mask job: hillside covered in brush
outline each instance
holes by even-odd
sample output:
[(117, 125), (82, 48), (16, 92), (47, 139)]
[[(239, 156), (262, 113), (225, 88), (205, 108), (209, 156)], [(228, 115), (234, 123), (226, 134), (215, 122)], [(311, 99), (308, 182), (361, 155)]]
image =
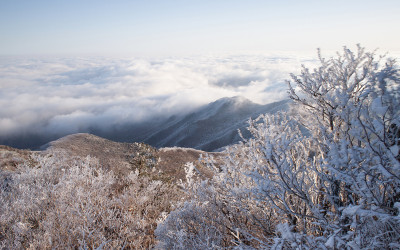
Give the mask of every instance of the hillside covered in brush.
[(204, 178), (211, 178), (211, 171), (207, 170), (197, 159), (206, 152), (184, 148), (165, 148), (158, 150), (146, 144), (140, 143), (120, 143), (111, 141), (89, 134), (74, 134), (49, 143), (43, 151), (20, 150), (4, 146), (0, 147), (0, 240), (2, 248), (68, 248), (75, 246), (117, 248), (123, 246), (127, 248), (149, 248), (155, 244), (154, 231), (158, 223), (186, 196), (179, 185), (186, 178), (185, 166), (193, 163)]

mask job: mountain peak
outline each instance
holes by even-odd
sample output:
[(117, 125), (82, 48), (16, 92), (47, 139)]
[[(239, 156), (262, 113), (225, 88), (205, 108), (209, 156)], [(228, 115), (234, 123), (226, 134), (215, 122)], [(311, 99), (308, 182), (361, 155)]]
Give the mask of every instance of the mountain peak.
[(254, 103), (245, 97), (241, 96), (234, 96), (232, 97), (227, 97), (221, 98), (215, 101), (214, 103), (224, 103), (235, 104), (250, 103)]
[[(229, 97), (219, 99), (205, 106), (194, 112), (184, 116), (176, 118), (167, 124), (162, 125), (158, 127), (156, 132), (147, 137), (144, 141), (152, 145), (159, 147), (173, 146), (184, 147), (189, 147), (209, 151), (213, 151), (223, 147), (240, 141), (241, 139), (237, 131), (239, 129), (245, 131), (248, 125), (247, 121), (251, 118), (254, 119), (264, 113), (275, 112), (278, 110), (286, 110), (288, 100), (264, 105), (256, 104), (246, 98), (239, 96)], [(242, 135), (249, 136), (247, 133)]]
[(223, 109), (226, 110), (226, 109), (234, 111), (234, 110), (243, 109), (253, 109), (261, 105), (257, 104), (242, 96), (235, 96), (233, 97), (225, 97), (217, 100), (205, 106), (204, 108), (209, 111), (212, 110), (219, 110)]

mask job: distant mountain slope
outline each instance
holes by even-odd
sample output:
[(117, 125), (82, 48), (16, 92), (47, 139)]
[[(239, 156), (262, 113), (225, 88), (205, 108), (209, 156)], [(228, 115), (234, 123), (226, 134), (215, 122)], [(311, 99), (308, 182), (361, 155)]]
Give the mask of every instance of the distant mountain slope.
[(180, 117), (172, 117), (154, 132), (142, 141), (157, 147), (177, 146), (194, 148), (209, 151), (214, 151), (225, 146), (230, 145), (237, 142), (241, 139), (238, 134), (238, 129), (240, 129), (245, 137), (250, 136), (246, 129), (247, 125), (247, 121), (251, 118), (255, 118), (264, 113), (273, 113), (278, 111), (287, 109), (289, 100), (286, 100), (265, 105), (256, 104), (245, 98), (241, 97), (234, 97), (230, 98), (223, 98), (209, 104), (190, 114)]
[[(247, 121), (251, 118), (255, 118), (264, 113), (272, 113), (283, 110), (287, 110), (290, 100), (285, 100), (265, 105), (256, 104), (245, 98), (241, 97), (232, 97), (230, 98), (223, 98), (209, 104), (203, 106), (191, 113), (182, 115), (176, 115), (169, 117), (158, 117), (139, 123), (123, 124), (112, 126), (106, 130), (94, 127), (80, 132), (88, 133), (112, 140), (118, 142), (143, 142), (149, 144), (154, 147), (178, 147), (193, 148), (206, 151), (216, 151), (221, 148), (239, 142), (240, 138), (237, 130), (240, 129), (245, 137), (250, 136), (246, 128), (248, 126)], [(26, 133), (5, 138), (0, 138), (0, 144), (22, 149), (39, 149), (43, 144), (57, 139), (67, 134), (55, 134), (50, 131), (46, 134)]]
[[(155, 169), (160, 170), (171, 180), (185, 179), (184, 165), (188, 162), (192, 162), (196, 165), (198, 170), (205, 176), (210, 176), (210, 171), (200, 164), (197, 163), (201, 154), (205, 155), (207, 152), (186, 148), (162, 148), (158, 150), (144, 143), (121, 143), (108, 140), (94, 135), (83, 133), (69, 135), (47, 144), (42, 148), (43, 153), (63, 152), (70, 157), (76, 156), (81, 157), (85, 157), (89, 155), (98, 159), (100, 165), (107, 170), (111, 170), (118, 175), (125, 175), (142, 165), (153, 166)], [(217, 157), (221, 153), (209, 153)]]

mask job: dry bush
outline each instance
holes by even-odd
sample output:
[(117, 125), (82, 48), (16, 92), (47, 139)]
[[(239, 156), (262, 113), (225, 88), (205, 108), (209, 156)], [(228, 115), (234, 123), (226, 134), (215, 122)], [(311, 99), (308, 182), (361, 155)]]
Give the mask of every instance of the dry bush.
[(60, 154), (49, 156), (36, 156), (37, 166), (20, 165), (18, 171), (13, 173), (0, 172), (0, 246), (7, 249), (26, 248), (41, 249), (66, 248), (113, 249), (126, 248), (139, 249), (152, 247), (155, 242), (153, 234), (158, 219), (170, 211), (171, 205), (178, 197), (177, 189), (171, 186), (145, 176), (140, 176), (138, 171), (132, 172), (127, 176), (118, 178), (112, 173), (101, 168), (96, 159), (91, 157), (70, 159), (65, 155)]

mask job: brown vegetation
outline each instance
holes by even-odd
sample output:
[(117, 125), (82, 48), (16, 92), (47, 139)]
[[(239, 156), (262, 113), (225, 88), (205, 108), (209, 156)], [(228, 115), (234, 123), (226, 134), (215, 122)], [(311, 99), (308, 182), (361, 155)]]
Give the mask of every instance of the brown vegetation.
[(193, 161), (202, 176), (210, 176), (210, 172), (198, 160), (200, 154), (206, 153), (198, 150), (176, 148), (159, 150), (142, 143), (118, 143), (88, 134), (74, 134), (50, 143), (46, 149), (38, 152), (14, 149), (6, 146), (0, 146), (0, 248), (39, 248), (43, 249), (58, 248), (85, 248), (94, 249), (98, 247), (108, 249), (122, 248), (147, 249), (156, 244), (154, 233), (158, 223), (180, 203), (185, 196), (178, 184), (180, 179), (185, 180), (185, 164)]

